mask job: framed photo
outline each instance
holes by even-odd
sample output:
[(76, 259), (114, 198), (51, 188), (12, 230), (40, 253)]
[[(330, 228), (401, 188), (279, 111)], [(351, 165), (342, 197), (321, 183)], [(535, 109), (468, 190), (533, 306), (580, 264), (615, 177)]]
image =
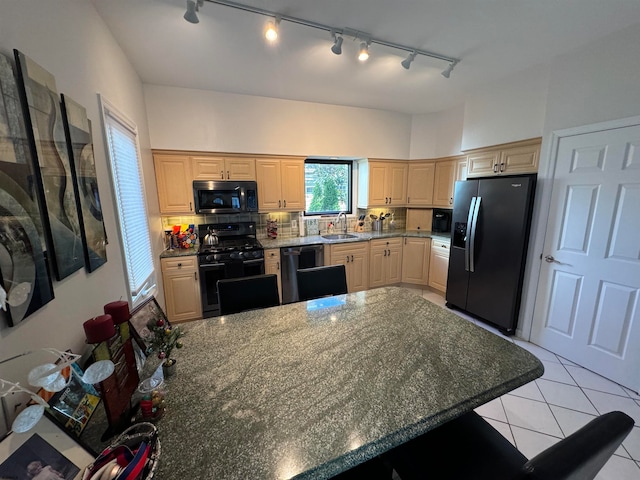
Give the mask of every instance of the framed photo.
[(4, 459), (0, 465), (0, 478), (22, 479), (37, 477), (39, 472), (42, 478), (61, 480), (80, 480), (84, 468), (93, 461), (94, 456), (84, 449), (45, 416), (32, 429), (24, 433), (10, 433), (0, 444), (0, 459)]
[(0, 309), (0, 320), (13, 327), (53, 299), (54, 295), (50, 274), (45, 241), (45, 234), (35, 179), (36, 171), (29, 143), (26, 125), (20, 102), (19, 91), (10, 58), (0, 54), (0, 285), (7, 294), (5, 306), (7, 310)]
[(151, 321), (155, 322), (161, 319), (167, 326), (171, 326), (164, 312), (156, 301), (155, 297), (152, 297), (134, 311), (131, 316), (130, 321), (133, 328), (133, 337), (143, 346), (144, 350), (151, 346), (151, 338), (152, 334), (146, 325)]

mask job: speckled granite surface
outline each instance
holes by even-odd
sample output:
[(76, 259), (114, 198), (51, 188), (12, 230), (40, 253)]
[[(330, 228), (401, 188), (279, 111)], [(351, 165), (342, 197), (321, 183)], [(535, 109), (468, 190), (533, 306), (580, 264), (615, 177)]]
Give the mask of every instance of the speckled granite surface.
[(471, 323), (409, 291), (394, 287), (385, 288), (197, 321), (185, 325), (185, 348), (176, 352), (178, 366), (176, 375), (168, 379), (167, 414), (158, 424), (163, 447), (158, 480), (197, 479), (241, 479), (328, 478), (370, 458), (542, 375), (542, 363), (527, 351)]
[[(447, 241), (450, 239), (450, 234), (426, 231), (406, 230), (401, 229), (397, 230), (387, 230), (380, 232), (367, 232), (361, 233), (349, 232), (354, 238), (334, 240), (328, 240), (319, 235), (315, 235), (302, 237), (281, 237), (274, 239), (266, 238), (260, 239), (260, 242), (265, 249), (321, 244), (330, 244), (367, 241), (379, 238), (404, 237), (417, 237), (441, 239)], [(175, 249), (174, 251), (166, 250), (161, 254), (161, 258), (163, 258), (197, 254), (197, 249)]]

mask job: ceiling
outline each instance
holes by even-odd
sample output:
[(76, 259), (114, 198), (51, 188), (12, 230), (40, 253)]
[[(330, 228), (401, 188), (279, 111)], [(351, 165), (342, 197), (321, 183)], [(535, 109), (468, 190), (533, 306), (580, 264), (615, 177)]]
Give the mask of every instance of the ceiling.
[(198, 14), (200, 22), (194, 25), (183, 20), (187, 0), (90, 0), (115, 36), (144, 83), (387, 110), (410, 114), (420, 114), (439, 111), (461, 104), (466, 96), (480, 86), (531, 67), (547, 64), (553, 58), (598, 38), (640, 22), (640, 0), (267, 0), (239, 0), (240, 3), (342, 29), (347, 28), (368, 33), (374, 38), (461, 59), (448, 80), (440, 75), (448, 63), (418, 55), (408, 71), (399, 65), (408, 52), (371, 44), (369, 61), (361, 63), (356, 58), (359, 41), (345, 35), (342, 56), (331, 53), (332, 40), (328, 32), (284, 21), (280, 25), (280, 35), (275, 45), (268, 44), (262, 36), (267, 17), (205, 1)]

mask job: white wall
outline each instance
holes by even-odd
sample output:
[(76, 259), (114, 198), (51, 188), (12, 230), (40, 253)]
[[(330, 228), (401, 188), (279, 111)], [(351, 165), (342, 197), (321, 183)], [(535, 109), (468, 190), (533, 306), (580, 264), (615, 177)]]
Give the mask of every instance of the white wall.
[(447, 110), (431, 114), (417, 115), (412, 116), (412, 125), (410, 155), (410, 159), (422, 159), (437, 158), (461, 154), (461, 147), (465, 106), (463, 102), (458, 106)]
[(225, 93), (150, 85), (144, 85), (152, 147), (158, 149), (180, 149), (185, 150), (275, 154), (396, 158), (408, 159), (411, 131), (411, 116), (404, 114), (375, 110)]
[(467, 97), (465, 104), (464, 121), (461, 148), (465, 150), (542, 136), (546, 102), (549, 71), (548, 66), (538, 66), (508, 77), (500, 81), (486, 85)]
[(519, 327), (525, 336), (529, 335), (533, 319), (536, 293), (541, 261), (539, 256), (544, 250), (544, 237), (551, 193), (553, 167), (549, 156), (552, 133), (556, 130), (597, 123), (640, 115), (640, 39), (640, 25), (635, 25), (596, 41), (554, 60), (550, 66), (550, 70), (542, 150), (539, 169), (530, 252), (528, 257), (527, 274)]
[[(20, 50), (55, 76), (58, 90), (86, 107), (88, 116), (93, 121), (93, 136), (97, 175), (109, 244), (107, 248), (107, 263), (89, 275), (81, 269), (62, 281), (53, 283), (55, 298), (15, 327), (0, 326), (0, 360), (32, 349), (47, 346), (81, 352), (85, 349), (83, 321), (103, 313), (103, 304), (126, 297), (125, 281), (121, 251), (116, 225), (115, 212), (98, 103), (97, 93), (101, 93), (128, 115), (138, 126), (142, 152), (147, 163), (151, 162), (147, 121), (141, 82), (90, 2), (82, 0), (3, 0), (0, 17), (0, 51), (12, 59), (14, 48)], [(36, 363), (23, 359), (0, 366), (0, 378), (26, 383), (20, 376)], [(147, 193), (151, 199), (157, 198), (152, 166), (145, 165)], [(160, 240), (160, 221), (154, 201), (158, 228), (157, 240)]]

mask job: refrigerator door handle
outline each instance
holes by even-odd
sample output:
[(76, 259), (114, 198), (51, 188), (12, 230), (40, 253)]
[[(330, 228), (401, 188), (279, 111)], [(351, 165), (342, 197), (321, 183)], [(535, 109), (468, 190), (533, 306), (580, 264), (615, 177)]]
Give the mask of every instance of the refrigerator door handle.
[(469, 271), (474, 273), (475, 269), (475, 247), (476, 231), (479, 212), (481, 201), (481, 197), (477, 196), (474, 207), (472, 223), (471, 228), (469, 254)]
[(465, 271), (470, 271), (470, 245), (471, 233), (470, 235), (473, 219), (473, 215), (475, 210), (475, 206), (477, 198), (472, 196), (469, 209), (467, 223), (467, 231), (464, 238), (465, 246)]

